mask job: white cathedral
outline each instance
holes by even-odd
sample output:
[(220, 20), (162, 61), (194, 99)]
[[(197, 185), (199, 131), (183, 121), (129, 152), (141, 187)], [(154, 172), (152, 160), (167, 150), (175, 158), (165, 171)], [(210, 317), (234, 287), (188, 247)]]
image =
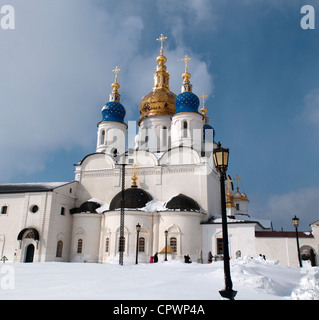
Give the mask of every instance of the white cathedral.
[[(134, 147), (127, 148), (127, 136), (136, 130), (125, 123), (125, 109), (120, 100), (118, 77), (119, 69), (115, 68), (115, 78), (109, 100), (102, 109), (102, 120), (98, 123), (96, 152), (88, 155), (75, 165), (75, 178), (72, 182), (9, 184), (0, 184), (0, 258), (6, 257), (10, 262), (48, 262), (55, 261), (66, 262), (115, 263), (119, 260), (122, 183), (125, 177), (124, 201), (125, 205), (124, 226), (124, 263), (135, 263), (137, 249), (139, 263), (149, 263), (151, 256), (158, 252), (159, 261), (164, 261), (165, 252), (168, 259), (183, 260), (184, 255), (190, 255), (192, 261), (207, 263), (210, 252), (214, 260), (222, 259), (223, 251), (220, 184), (219, 177), (214, 165), (212, 154), (217, 145), (214, 140), (215, 133), (206, 114), (205, 96), (200, 110), (200, 99), (192, 92), (191, 75), (188, 71), (189, 58), (185, 55), (185, 72), (182, 76), (181, 94), (177, 95), (169, 90), (169, 74), (165, 64), (167, 60), (163, 52), (163, 42), (166, 37), (160, 35), (161, 49), (157, 64), (152, 91), (143, 97), (139, 105), (140, 118)], [(227, 186), (227, 210), (230, 258), (235, 259), (242, 255), (256, 257), (261, 254), (270, 259), (277, 259), (281, 265), (298, 266), (295, 232), (273, 231), (271, 221), (253, 218), (248, 211), (248, 196), (239, 190), (238, 176), (233, 180), (238, 183), (235, 191), (229, 178)], [(319, 220), (311, 224), (312, 232), (298, 232), (302, 254), (310, 257), (313, 265), (319, 264)], [(121, 176), (123, 165), (125, 163), (125, 176)]]

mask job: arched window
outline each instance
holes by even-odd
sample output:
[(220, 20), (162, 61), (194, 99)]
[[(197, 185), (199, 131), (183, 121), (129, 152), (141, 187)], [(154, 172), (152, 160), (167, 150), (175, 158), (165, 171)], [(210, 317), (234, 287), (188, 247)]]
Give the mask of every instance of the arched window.
[(187, 121), (183, 121), (183, 138), (187, 138), (188, 136), (188, 125)]
[(145, 252), (145, 239), (144, 237), (140, 237), (139, 240), (139, 244), (138, 251), (141, 252)]
[(104, 145), (105, 143), (105, 130), (102, 130), (100, 136), (100, 145)]
[(77, 249), (77, 253), (82, 253), (83, 241), (84, 240), (80, 239), (78, 241)]
[(105, 247), (105, 252), (108, 253), (109, 251), (109, 238), (106, 238)]
[(162, 129), (162, 146), (165, 147), (167, 146), (167, 128), (165, 125)]
[(63, 243), (60, 239), (57, 243), (56, 257), (57, 257), (61, 258), (62, 256), (63, 247)]
[(170, 240), (170, 246), (174, 253), (178, 252), (177, 251), (177, 239), (175, 237), (171, 237)]

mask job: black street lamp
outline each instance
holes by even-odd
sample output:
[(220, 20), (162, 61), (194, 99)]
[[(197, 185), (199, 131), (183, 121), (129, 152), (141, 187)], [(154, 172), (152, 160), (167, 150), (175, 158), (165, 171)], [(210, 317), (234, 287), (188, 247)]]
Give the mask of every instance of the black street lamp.
[(225, 188), (226, 172), (228, 167), (229, 149), (222, 148), (219, 141), (217, 147), (213, 152), (213, 157), (216, 169), (219, 173), (221, 194), (221, 200), (222, 222), (223, 246), (224, 275), (225, 281), (225, 289), (220, 291), (219, 291), (221, 296), (228, 299), (233, 300), (237, 293), (237, 291), (232, 290), (232, 283), (230, 271), (230, 262), (228, 242), (227, 216), (226, 213), (226, 205)]
[(296, 234), (297, 248), (298, 252), (299, 266), (302, 267), (302, 262), (300, 250), (299, 243), (298, 228), (299, 222), (299, 218), (298, 218), (296, 216), (292, 219), (293, 223), (294, 227), (295, 225)]
[(136, 251), (136, 264), (138, 264), (138, 259), (139, 243), (139, 235), (141, 228), (140, 224), (138, 223), (136, 226), (137, 236)]
[(167, 258), (167, 244), (168, 230), (165, 230), (164, 234), (165, 232), (165, 257), (164, 261), (168, 261)]

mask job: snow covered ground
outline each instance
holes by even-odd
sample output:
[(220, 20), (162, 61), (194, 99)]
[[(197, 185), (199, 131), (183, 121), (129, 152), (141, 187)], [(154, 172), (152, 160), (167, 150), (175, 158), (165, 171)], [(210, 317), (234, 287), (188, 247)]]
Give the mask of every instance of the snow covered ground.
[[(42, 263), (24, 264), (20, 263), (0, 265), (0, 300), (14, 299), (41, 300), (69, 299), (82, 300), (100, 299), (113, 300), (220, 300), (221, 298), (218, 291), (224, 288), (223, 262), (221, 261), (210, 264), (187, 264), (177, 261), (171, 261), (154, 264), (125, 265), (111, 264), (64, 263)], [(245, 257), (231, 261), (231, 272), (234, 290), (238, 291), (236, 300), (265, 300), (296, 299), (319, 300), (319, 267), (292, 268), (281, 266), (272, 261)]]

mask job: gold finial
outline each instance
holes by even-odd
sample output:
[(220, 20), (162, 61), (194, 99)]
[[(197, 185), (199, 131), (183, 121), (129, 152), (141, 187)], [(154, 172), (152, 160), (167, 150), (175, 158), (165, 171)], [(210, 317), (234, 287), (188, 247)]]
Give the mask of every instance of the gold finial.
[(117, 65), (116, 67), (113, 71), (112, 69), (112, 72), (115, 73), (115, 81), (112, 85), (113, 89), (116, 91), (118, 90), (120, 86), (119, 85), (117, 81), (118, 77), (118, 73), (119, 74), (121, 70), (120, 70)]
[(132, 178), (131, 178), (133, 182), (132, 183), (131, 187), (137, 187), (137, 183), (135, 182), (139, 179), (138, 178), (136, 175), (136, 169), (137, 165), (135, 164), (133, 164), (134, 171), (133, 176)]
[(161, 42), (161, 55), (163, 55), (163, 42), (168, 38), (166, 37), (162, 34), (161, 33), (161, 37), (156, 39), (156, 40)]
[(208, 96), (203, 93), (201, 97), (200, 95), (200, 98), (203, 99), (203, 106), (201, 110), (200, 110), (203, 114), (205, 117), (207, 112), (208, 111), (206, 107), (205, 109), (205, 100)]
[(118, 91), (118, 90), (120, 87), (120, 86), (117, 81), (119, 72), (121, 71), (118, 67), (117, 65), (116, 68), (113, 70), (111, 71), (115, 73), (115, 80), (113, 84), (111, 85), (113, 89), (112, 93), (110, 95), (110, 101), (113, 101), (120, 102), (120, 95)]
[(205, 100), (208, 96), (203, 93), (201, 97), (199, 98), (203, 99), (203, 106), (201, 110), (200, 108), (200, 110), (204, 116), (205, 122), (205, 124), (209, 124), (209, 119), (206, 114), (208, 110), (207, 109), (205, 106)]
[(185, 64), (185, 71), (182, 76), (183, 80), (184, 79), (182, 87), (182, 93), (185, 92), (192, 92), (192, 85), (190, 83), (189, 79), (191, 78), (191, 74), (188, 71), (188, 62), (192, 59), (186, 55), (185, 56), (183, 59), (180, 60), (183, 61)]
[(241, 177), (240, 179), (237, 173), (236, 178), (233, 179), (237, 181), (237, 193), (239, 190), (239, 181), (243, 179)]
[(234, 203), (233, 202), (233, 195), (231, 190), (231, 186), (232, 180), (228, 178), (225, 182), (227, 183), (227, 186), (228, 190), (226, 194), (227, 196), (226, 207), (235, 207)]
[(189, 72), (188, 71), (188, 62), (191, 61), (191, 58), (186, 55), (185, 56), (181, 61), (183, 61), (185, 64), (185, 73)]

